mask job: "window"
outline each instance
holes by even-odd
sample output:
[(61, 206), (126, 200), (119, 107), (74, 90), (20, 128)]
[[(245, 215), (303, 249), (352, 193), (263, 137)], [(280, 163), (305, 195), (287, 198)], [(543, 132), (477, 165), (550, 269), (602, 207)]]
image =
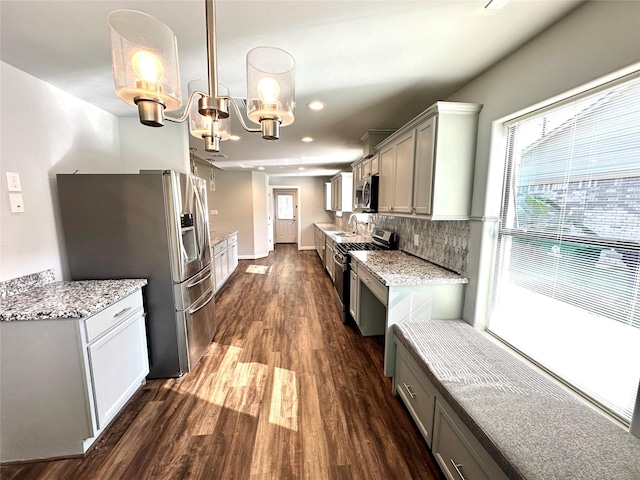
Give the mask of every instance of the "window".
[(294, 219), (294, 209), (293, 194), (287, 194), (279, 193), (277, 196), (277, 219), (282, 220), (290, 220)]
[(626, 423), (631, 422), (640, 381), (640, 77), (619, 81), (507, 123), (507, 154), (504, 178), (496, 266), (493, 281), (492, 307), (488, 330), (576, 389), (595, 401)]

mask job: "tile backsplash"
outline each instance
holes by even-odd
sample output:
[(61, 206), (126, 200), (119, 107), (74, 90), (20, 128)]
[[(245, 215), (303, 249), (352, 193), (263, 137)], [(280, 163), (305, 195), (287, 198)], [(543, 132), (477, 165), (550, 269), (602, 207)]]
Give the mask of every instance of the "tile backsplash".
[[(369, 232), (372, 223), (378, 228), (393, 231), (399, 236), (399, 249), (463, 275), (466, 274), (470, 234), (470, 221), (431, 221), (423, 219), (388, 216), (377, 214), (371, 214), (369, 218), (369, 226), (359, 225), (358, 229), (359, 233)], [(335, 223), (345, 227), (349, 217), (335, 217)], [(418, 246), (414, 245), (414, 234), (419, 236)]]

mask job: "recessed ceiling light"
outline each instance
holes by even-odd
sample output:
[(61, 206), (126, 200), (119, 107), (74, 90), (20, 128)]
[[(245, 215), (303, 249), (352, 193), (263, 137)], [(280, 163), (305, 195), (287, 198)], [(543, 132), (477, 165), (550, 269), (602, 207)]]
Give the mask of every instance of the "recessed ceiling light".
[(258, 170), (265, 170), (265, 167), (260, 166), (259, 168), (258, 166)]
[(313, 141), (313, 138), (308, 136), (306, 136), (302, 138), (301, 141), (306, 142), (308, 143)]
[(236, 135), (232, 135), (228, 138), (233, 141), (236, 141), (240, 140), (240, 136)]
[(317, 111), (324, 109), (326, 106), (326, 104), (318, 100), (314, 100), (306, 105), (308, 109), (312, 110)]
[(305, 170), (305, 168), (303, 167), (299, 167), (298, 170), (301, 171)]

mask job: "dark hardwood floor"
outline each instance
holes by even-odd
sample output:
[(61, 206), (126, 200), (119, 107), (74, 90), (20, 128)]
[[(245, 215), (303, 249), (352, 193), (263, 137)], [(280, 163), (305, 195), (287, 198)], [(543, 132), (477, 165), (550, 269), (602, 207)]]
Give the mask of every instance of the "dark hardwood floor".
[[(331, 283), (314, 251), (298, 251), (294, 245), (279, 245), (267, 259), (241, 262), (225, 287), (217, 294), (216, 307), (219, 326), (213, 343), (196, 369), (181, 379), (151, 380), (138, 392), (85, 457), (5, 466), (0, 469), (1, 480), (90, 479), (368, 479), (443, 479), (427, 447), (399, 399), (391, 394), (391, 380), (382, 375), (382, 337), (361, 337), (354, 326), (341, 324), (333, 302)], [(244, 272), (252, 263), (271, 267), (270, 274), (253, 274)]]

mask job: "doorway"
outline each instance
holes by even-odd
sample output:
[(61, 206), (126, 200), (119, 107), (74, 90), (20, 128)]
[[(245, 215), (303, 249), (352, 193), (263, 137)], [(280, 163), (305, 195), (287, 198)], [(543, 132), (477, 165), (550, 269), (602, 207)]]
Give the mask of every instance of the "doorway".
[(274, 189), (275, 230), (274, 241), (276, 244), (281, 243), (297, 243), (298, 219), (298, 191), (293, 189)]

